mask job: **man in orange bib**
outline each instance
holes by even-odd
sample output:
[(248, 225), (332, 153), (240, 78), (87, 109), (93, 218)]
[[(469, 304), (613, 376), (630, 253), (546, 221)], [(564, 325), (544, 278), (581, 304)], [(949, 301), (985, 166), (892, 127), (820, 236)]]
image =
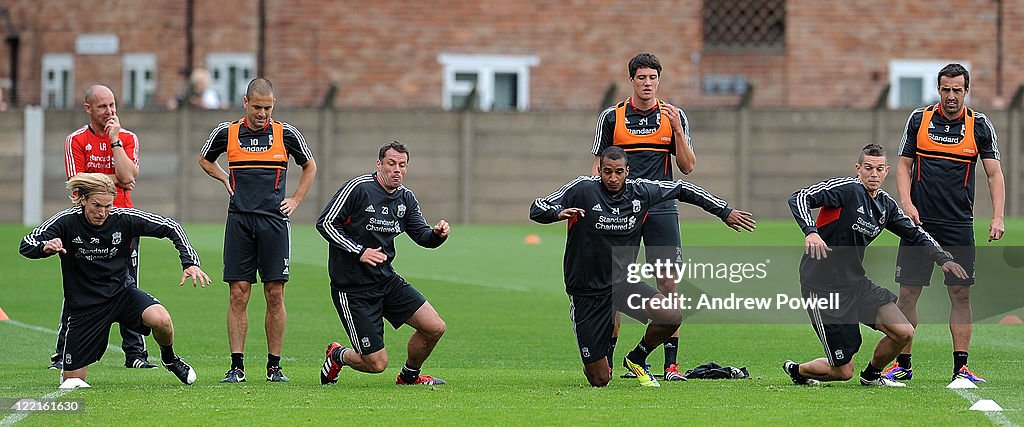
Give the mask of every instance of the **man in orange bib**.
[[(632, 96), (604, 110), (599, 117), (591, 153), (595, 156), (591, 174), (598, 175), (602, 151), (612, 145), (622, 148), (627, 154), (631, 177), (650, 180), (673, 181), (673, 162), (682, 174), (688, 174), (693, 170), (696, 160), (689, 132), (690, 128), (684, 111), (655, 97), (661, 80), (662, 65), (654, 54), (643, 52), (633, 57), (628, 64), (629, 78), (633, 90)], [(652, 264), (658, 261), (669, 263), (682, 263), (681, 254), (678, 209), (674, 200), (669, 200), (652, 207), (642, 223), (642, 236), (646, 262)], [(670, 381), (684, 380), (677, 368), (678, 330), (664, 344), (665, 351), (664, 378)], [(676, 294), (677, 290), (676, 282), (671, 277), (661, 277), (657, 279), (658, 290), (664, 295)], [(613, 330), (608, 353), (610, 366), (613, 366), (614, 349), (617, 341), (619, 316), (616, 316), (616, 326)], [(627, 372), (625, 377), (631, 377), (633, 373)]]
[[(247, 308), (252, 286), (258, 271), (264, 284), (264, 292), (267, 302), (265, 325), (268, 348), (267, 380), (274, 382), (289, 381), (281, 371), (280, 362), (285, 327), (284, 286), (289, 277), (290, 239), (290, 216), (300, 204), (312, 185), (317, 170), (313, 155), (300, 132), (292, 125), (270, 119), (275, 101), (272, 83), (264, 78), (255, 78), (249, 84), (243, 100), (246, 116), (240, 120), (222, 123), (213, 130), (201, 151), (199, 163), (206, 173), (223, 184), (230, 196), (224, 242), (224, 280), (230, 287), (230, 303), (227, 317), (229, 343), (232, 363), (222, 382), (245, 382), (243, 352), (248, 326)], [(285, 179), (290, 155), (302, 169), (300, 181), (291, 197), (285, 197)], [(215, 160), (226, 151), (230, 175)]]
[[(973, 319), (970, 301), (970, 288), (975, 282), (975, 246), (973, 225), (974, 177), (979, 156), (987, 176), (993, 214), (989, 229), (989, 242), (1000, 239), (1004, 232), (1004, 181), (1000, 165), (1000, 154), (995, 130), (991, 122), (984, 114), (965, 107), (964, 101), (969, 92), (970, 74), (961, 64), (949, 64), (938, 72), (937, 85), (940, 103), (916, 109), (910, 116), (900, 146), (900, 157), (897, 169), (897, 187), (903, 211), (938, 241), (968, 273), (968, 278), (961, 279), (947, 273), (944, 280), (951, 303), (949, 322), (953, 347), (953, 379), (965, 378), (974, 382), (986, 382), (981, 377), (971, 372), (967, 366)], [(906, 241), (901, 241), (895, 279), (901, 286), (897, 305), (916, 329), (918, 323), (917, 301), (924, 287), (928, 285), (934, 267), (922, 254)], [(890, 379), (907, 381), (912, 378), (911, 341), (883, 375)]]

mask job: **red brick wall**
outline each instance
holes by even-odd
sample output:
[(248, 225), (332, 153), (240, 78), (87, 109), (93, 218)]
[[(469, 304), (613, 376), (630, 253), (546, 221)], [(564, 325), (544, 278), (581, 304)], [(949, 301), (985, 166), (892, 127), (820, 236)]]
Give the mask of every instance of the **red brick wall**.
[(319, 1), (268, 1), (269, 8), (278, 11), (269, 15), (268, 49), (280, 58), (268, 64), (267, 74), (278, 83), (294, 89), (286, 96), (306, 105), (315, 100), (331, 80), (340, 84), (339, 105), (373, 107), (438, 107), (441, 103), (442, 66), (436, 61), (439, 53), (462, 53), (538, 55), (541, 62), (531, 70), (531, 107), (537, 109), (596, 109), (609, 82), (619, 82), (620, 96), (625, 96), (626, 61), (640, 50), (649, 50), (660, 56), (667, 70), (663, 91), (688, 99), (691, 71), (689, 58), (699, 34), (699, 0), (687, 0), (638, 4), (616, 1), (585, 2), (484, 0), (476, 1), (381, 2), (368, 7), (361, 2), (346, 1), (337, 6), (324, 8)]
[[(470, 2), (450, 0), (365, 2), (350, 0), (267, 0), (266, 67), (261, 73), (274, 81), (281, 107), (317, 106), (331, 81), (340, 85), (336, 106), (366, 108), (438, 108), (441, 104), (442, 66), (436, 61), (439, 53), (536, 55), (541, 62), (531, 69), (531, 108), (542, 110), (580, 109), (596, 110), (609, 83), (618, 83), (617, 98), (629, 95), (625, 64), (634, 53), (647, 49), (660, 57), (665, 68), (661, 96), (683, 106), (734, 104), (738, 96), (704, 95), (699, 88), (701, 74), (745, 75), (757, 88), (755, 105), (787, 107), (868, 107), (887, 80), (889, 60), (963, 58), (971, 62), (973, 104), (980, 107), (1000, 104), (996, 91), (996, 2), (992, 0), (941, 0), (923, 3), (868, 0), (855, 2), (787, 1), (786, 50), (778, 53), (701, 52), (701, 0), (671, 0), (636, 3), (617, 0), (482, 0)], [(76, 34), (117, 32), (121, 44), (117, 55), (75, 56), (76, 104), (88, 83), (105, 82), (120, 94), (122, 54), (154, 51), (158, 62), (158, 103), (162, 105), (184, 88), (186, 1), (180, 0), (149, 2), (130, 0), (6, 0), (21, 41), (19, 88), (22, 103), (39, 102), (41, 56), (50, 52), (73, 52)], [(209, 52), (256, 52), (258, 0), (195, 0), (194, 66), (200, 67)], [(1024, 63), (1024, 34), (1014, 30), (1024, 25), (1024, 4), (1006, 1), (1004, 20), (1003, 98), (1009, 98), (1024, 76), (1016, 72)], [(0, 45), (0, 79), (9, 76), (6, 44)]]
[[(85, 0), (73, 2), (49, 0), (8, 0), (12, 20), (20, 38), (19, 79), (18, 86), (19, 96), (24, 103), (38, 103), (41, 89), (41, 61), (44, 53), (74, 53), (76, 35), (84, 33), (116, 33), (119, 38), (119, 52), (114, 55), (74, 55), (75, 105), (82, 102), (85, 88), (93, 83), (106, 84), (119, 96), (122, 88), (122, 56), (127, 53), (156, 53), (158, 69), (157, 98), (163, 100), (172, 99), (179, 88), (180, 70), (184, 65), (184, 39), (179, 36), (184, 25), (185, 1), (152, 2)], [(8, 47), (5, 43), (0, 49), (0, 78), (9, 76)]]
[[(1003, 43), (1005, 51), (1002, 72), (1003, 79), (1001, 97), (1003, 101), (1008, 102), (1020, 85), (1024, 84), (1024, 75), (1020, 72), (1024, 67), (1024, 34), (1020, 30), (1024, 24), (1024, 7), (1011, 7), (1007, 4), (1004, 9), (1002, 29), (1003, 37)], [(972, 96), (977, 95), (972, 89)]]
[[(888, 78), (888, 61), (892, 59), (948, 59), (963, 58), (971, 63), (973, 104), (990, 105), (994, 92), (996, 2), (989, 0), (972, 0), (917, 2), (895, 2), (884, 0), (872, 0), (852, 2), (822, 2), (811, 0), (789, 0), (787, 6), (788, 87), (785, 104), (804, 106), (840, 106), (867, 107), (876, 98), (878, 89)], [(1024, 45), (1007, 45), (1019, 54)], [(872, 80), (872, 75), (881, 75), (881, 81)], [(1019, 4), (1007, 7), (1023, 7)]]
[[(596, 109), (609, 82), (619, 83), (619, 96), (627, 96), (625, 63), (639, 50), (649, 50), (660, 56), (667, 70), (663, 91), (671, 99), (685, 100), (692, 97), (690, 54), (699, 35), (699, 0), (679, 0), (634, 5), (617, 1), (575, 2), (553, 1), (523, 2), (509, 0), (400, 2), (368, 3), (355, 1), (267, 0), (266, 75), (275, 82), (281, 106), (317, 106), (331, 81), (339, 84), (338, 105), (374, 108), (414, 107), (437, 108), (441, 103), (441, 67), (436, 58), (441, 52), (539, 55), (541, 64), (531, 70), (531, 104), (534, 109)], [(184, 65), (185, 0), (154, 2), (87, 0), (67, 3), (59, 0), (9, 0), (22, 38), (20, 93), (23, 102), (38, 103), (41, 54), (48, 52), (73, 52), (75, 34), (117, 31), (121, 44), (118, 56), (75, 56), (76, 93), (93, 81), (110, 83), (119, 92), (121, 54), (140, 51), (158, 52), (158, 97), (161, 103), (173, 97), (185, 84), (178, 73)], [(208, 52), (255, 52), (257, 45), (257, 0), (195, 0), (195, 66), (202, 66)], [(0, 66), (0, 76), (7, 74), (6, 63)], [(7, 55), (5, 46), (0, 48), (0, 55)]]

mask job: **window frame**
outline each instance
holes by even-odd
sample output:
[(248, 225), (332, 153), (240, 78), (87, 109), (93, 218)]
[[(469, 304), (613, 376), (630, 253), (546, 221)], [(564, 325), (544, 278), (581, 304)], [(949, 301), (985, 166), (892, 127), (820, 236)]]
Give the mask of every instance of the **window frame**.
[[(122, 101), (126, 107), (134, 109), (141, 109), (153, 107), (155, 103), (157, 80), (157, 62), (155, 54), (149, 53), (132, 53), (123, 55), (122, 78)], [(136, 71), (136, 94), (132, 93), (131, 88), (133, 83), (131, 76), (132, 71)], [(148, 83), (144, 76), (146, 72), (152, 73)], [(150, 103), (146, 103), (146, 93), (150, 95)]]
[(516, 77), (516, 104), (513, 109), (517, 111), (528, 111), (530, 103), (529, 94), (530, 68), (539, 64), (540, 60), (537, 55), (496, 55), (440, 53), (437, 58), (438, 62), (443, 66), (442, 75), (442, 108), (446, 110), (461, 107), (452, 105), (452, 97), (458, 95), (468, 95), (472, 89), (472, 85), (455, 79), (456, 74), (465, 73), (475, 73), (477, 77), (477, 108), (483, 111), (492, 111), (495, 95), (494, 78), (497, 73), (514, 73)]
[[(889, 61), (889, 80), (890, 88), (887, 102), (889, 109), (896, 109), (915, 108), (939, 102), (940, 98), (937, 92), (937, 75), (942, 68), (951, 63), (959, 63), (969, 70), (971, 66), (969, 61), (961, 60), (949, 60), (929, 59), (925, 60), (915, 59), (894, 59)], [(906, 77), (921, 78), (922, 84), (922, 100), (916, 105), (901, 105), (899, 97), (901, 87), (900, 79)], [(964, 104), (969, 104), (969, 94)]]
[[(40, 105), (46, 109), (68, 109), (73, 108), (75, 101), (74, 55), (70, 53), (47, 53), (42, 55), (41, 66), (41, 84)], [(54, 90), (62, 99), (55, 100), (55, 103), (51, 104), (48, 94)], [(54, 82), (48, 80), (47, 75), (52, 70), (58, 75)], [(61, 94), (62, 88), (66, 90)], [(61, 75), (66, 71), (66, 76)]]
[[(206, 55), (206, 68), (211, 73), (210, 87), (224, 100), (231, 106), (241, 106), (243, 96), (250, 80), (256, 76), (256, 57), (255, 53), (235, 52), (212, 52)], [(248, 76), (236, 77), (236, 81), (232, 90), (226, 76), (228, 69), (233, 66), (247, 71)], [(232, 91), (234, 92), (234, 96), (230, 96)]]

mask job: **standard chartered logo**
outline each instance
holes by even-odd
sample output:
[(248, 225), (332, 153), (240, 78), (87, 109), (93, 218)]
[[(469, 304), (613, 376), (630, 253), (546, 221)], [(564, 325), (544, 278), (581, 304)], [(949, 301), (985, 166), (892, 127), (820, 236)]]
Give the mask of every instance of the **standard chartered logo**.
[(600, 230), (621, 231), (634, 229), (636, 222), (636, 217), (631, 215), (623, 217), (608, 217), (603, 215), (598, 217), (598, 221), (595, 224), (595, 229)]
[(371, 217), (368, 223), (365, 227), (366, 231), (385, 233), (399, 234), (402, 232), (400, 220), (387, 220)]

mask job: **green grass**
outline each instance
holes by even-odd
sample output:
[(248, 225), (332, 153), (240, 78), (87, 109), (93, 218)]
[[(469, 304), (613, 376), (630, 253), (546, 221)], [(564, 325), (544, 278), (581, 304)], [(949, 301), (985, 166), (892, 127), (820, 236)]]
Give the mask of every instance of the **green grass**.
[[(641, 389), (631, 380), (614, 379), (605, 390), (587, 387), (575, 344), (560, 272), (565, 226), (456, 226), (449, 243), (434, 251), (420, 249), (401, 236), (396, 269), (426, 295), (447, 323), (448, 331), (423, 370), (450, 383), (439, 387), (396, 387), (393, 381), (404, 360), (409, 328), (385, 331), (391, 363), (385, 374), (371, 375), (345, 369), (337, 386), (319, 386), (318, 375), (326, 343), (336, 340), (349, 344), (329, 296), (325, 243), (308, 224), (293, 227), (292, 281), (287, 286), (288, 325), (282, 364), (292, 382), (274, 385), (261, 379), (266, 344), (263, 329), (264, 301), (257, 288), (250, 303), (250, 329), (246, 345), (249, 383), (228, 385), (218, 382), (229, 365), (226, 327), (227, 289), (222, 282), (205, 289), (179, 288), (180, 268), (170, 242), (143, 239), (141, 285), (165, 304), (175, 321), (175, 349), (195, 367), (200, 377), (193, 386), (183, 386), (164, 369), (146, 371), (122, 369), (123, 355), (110, 351), (88, 371), (91, 389), (79, 389), (63, 397), (84, 400), (87, 411), (79, 414), (32, 414), (17, 425), (96, 424), (212, 424), (248, 422), (256, 424), (307, 424), (342, 421), (366, 425), (391, 424), (606, 424), (858, 424), (976, 425), (992, 423), (984, 414), (968, 410), (969, 402), (946, 388), (951, 354), (948, 329), (939, 323), (920, 327), (915, 342), (915, 378), (908, 389), (867, 389), (853, 381), (814, 388), (794, 387), (778, 367), (784, 359), (807, 360), (821, 356), (821, 346), (808, 324), (742, 324), (684, 323), (681, 332), (681, 365), (688, 368), (710, 361), (749, 368), (753, 379), (664, 383), (661, 389)], [(58, 260), (26, 260), (13, 252), (27, 228), (0, 225), (0, 234), (8, 249), (0, 264), (8, 278), (0, 282), (0, 307), (17, 322), (55, 329), (61, 301)], [(978, 397), (995, 400), (1006, 408), (1002, 420), (1022, 425), (1024, 326), (1001, 326), (989, 320), (975, 326), (970, 365), (991, 382), (972, 392)], [(57, 389), (57, 373), (46, 369), (54, 336), (0, 321), (0, 398), (40, 397)], [(763, 222), (756, 234), (740, 236), (716, 222), (683, 223), (684, 246), (801, 247), (802, 239), (793, 222)], [(222, 226), (193, 225), (186, 227), (211, 277), (221, 277)], [(624, 324), (618, 355), (624, 354), (643, 333), (639, 324)], [(854, 360), (859, 371), (880, 334), (864, 328), (865, 344)], [(1024, 245), (1024, 221), (1011, 221), (1004, 245)], [(889, 273), (871, 272), (878, 282), (893, 289)], [(542, 245), (523, 245), (526, 234), (539, 234)], [(649, 359), (660, 373), (661, 350)], [(896, 240), (886, 236), (878, 245), (893, 245)], [(120, 345), (115, 327), (110, 343)], [(795, 272), (796, 264), (777, 267)], [(942, 292), (925, 291), (945, 299)]]

